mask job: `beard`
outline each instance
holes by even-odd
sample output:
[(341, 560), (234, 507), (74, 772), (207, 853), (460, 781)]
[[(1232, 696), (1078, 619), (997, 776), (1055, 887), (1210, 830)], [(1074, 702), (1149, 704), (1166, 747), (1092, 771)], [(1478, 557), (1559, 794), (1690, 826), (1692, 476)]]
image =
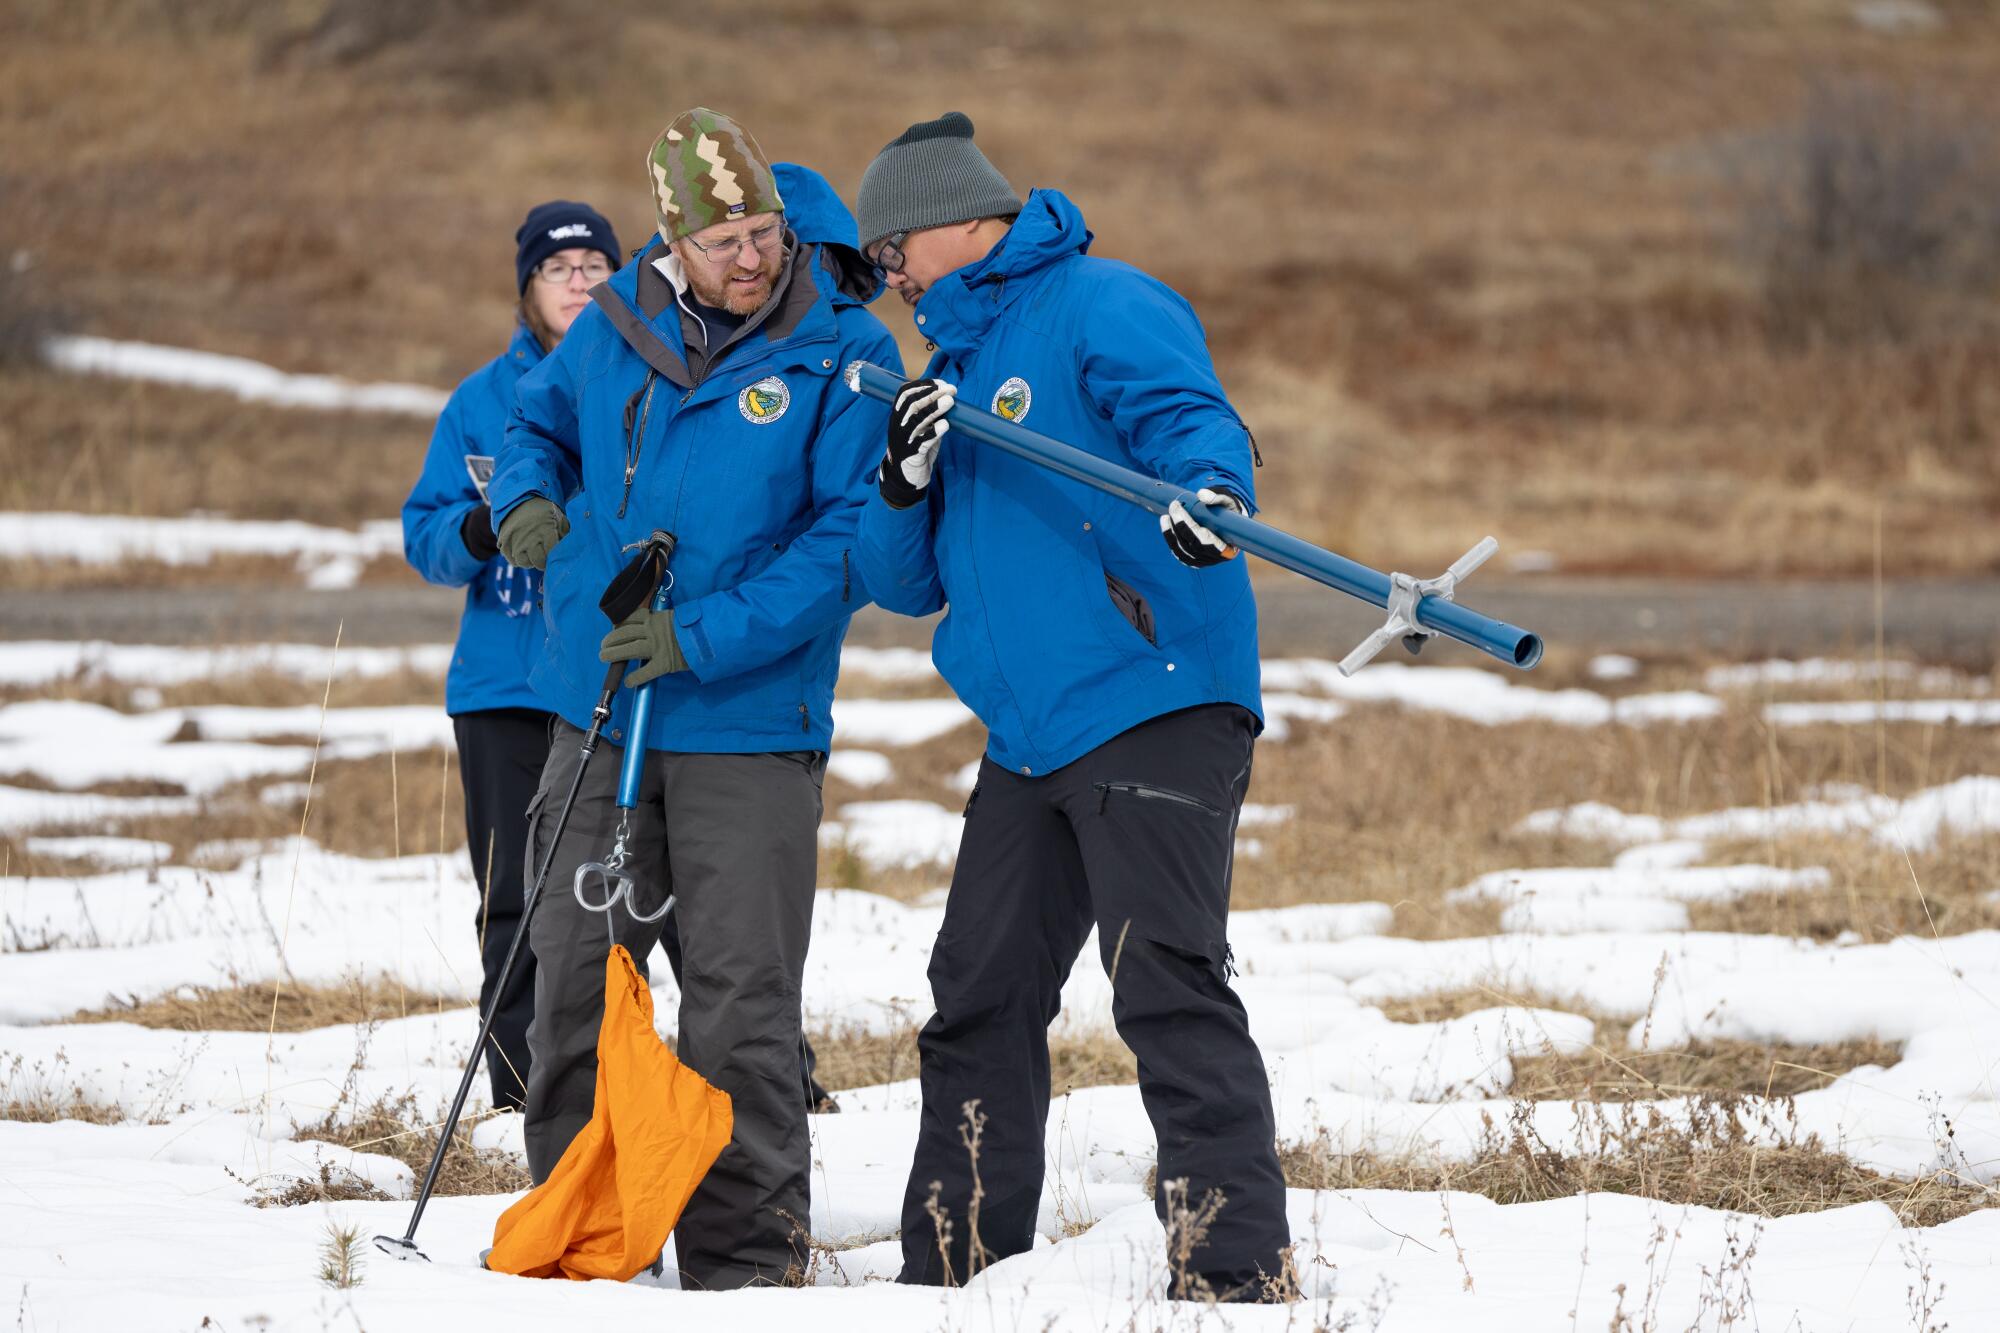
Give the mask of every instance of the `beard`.
[(697, 252), (692, 257), (693, 263), (683, 257), (683, 271), (695, 296), (704, 304), (742, 317), (754, 314), (771, 298), (786, 256), (782, 250), (770, 256), (760, 255), (760, 264), (754, 276), (732, 261), (728, 268), (718, 274), (713, 265)]

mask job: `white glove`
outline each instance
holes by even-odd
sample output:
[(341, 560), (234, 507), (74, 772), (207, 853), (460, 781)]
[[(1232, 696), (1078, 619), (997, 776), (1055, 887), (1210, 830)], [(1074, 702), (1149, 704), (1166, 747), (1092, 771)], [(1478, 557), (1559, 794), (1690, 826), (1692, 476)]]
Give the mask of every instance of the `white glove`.
[(940, 379), (908, 380), (897, 392), (889, 417), (887, 447), (879, 475), (881, 495), (894, 507), (906, 509), (919, 501), (930, 483), (939, 446), (950, 425), (946, 416), (955, 403), (956, 387)]

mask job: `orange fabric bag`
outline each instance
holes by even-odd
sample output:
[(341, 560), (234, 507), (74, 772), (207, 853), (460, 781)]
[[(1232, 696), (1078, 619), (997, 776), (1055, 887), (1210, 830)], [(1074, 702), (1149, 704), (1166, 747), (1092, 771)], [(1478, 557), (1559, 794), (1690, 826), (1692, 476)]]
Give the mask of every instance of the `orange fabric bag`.
[(599, 1038), (594, 1113), (545, 1182), (507, 1209), (498, 1220), (487, 1269), (533, 1277), (627, 1280), (652, 1264), (700, 1180), (730, 1141), (734, 1122), (730, 1097), (681, 1063), (653, 1029), (653, 996), (624, 946), (616, 946), (607, 957), (605, 1010)]

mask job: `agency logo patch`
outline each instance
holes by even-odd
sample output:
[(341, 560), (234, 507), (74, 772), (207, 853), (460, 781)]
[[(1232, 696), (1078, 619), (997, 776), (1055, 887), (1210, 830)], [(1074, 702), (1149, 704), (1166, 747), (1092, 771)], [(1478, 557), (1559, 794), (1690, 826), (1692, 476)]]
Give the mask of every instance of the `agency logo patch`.
[(1025, 418), (1032, 406), (1032, 392), (1028, 383), (1019, 376), (1007, 379), (994, 394), (990, 411), (1010, 422), (1019, 422)]
[(787, 411), (791, 398), (790, 388), (778, 376), (769, 376), (745, 388), (738, 395), (738, 409), (744, 419), (756, 425), (767, 425), (777, 422)]

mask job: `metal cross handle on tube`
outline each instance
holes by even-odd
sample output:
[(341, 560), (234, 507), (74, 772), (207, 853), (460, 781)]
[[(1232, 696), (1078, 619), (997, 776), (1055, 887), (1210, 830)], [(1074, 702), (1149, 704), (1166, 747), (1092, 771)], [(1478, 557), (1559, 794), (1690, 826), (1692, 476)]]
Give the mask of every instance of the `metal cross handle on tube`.
[[(635, 922), (649, 924), (663, 918), (675, 903), (672, 893), (650, 914), (640, 912), (636, 905), (636, 881), (625, 871), (630, 859), (631, 815), (638, 802), (647, 751), (646, 741), (657, 677), (636, 688), (629, 721), (615, 802), (620, 812), (612, 849), (604, 860), (580, 863), (573, 877), (573, 895), (585, 910), (604, 913), (609, 943), (616, 944), (613, 910), (621, 901)], [(645, 559), (657, 553), (661, 574), (650, 604), (655, 613), (669, 608), (674, 577), (667, 565), (675, 545), (674, 535), (663, 531), (627, 549), (646, 549)]]
[[(1442, 636), (1480, 650), (1523, 671), (1540, 662), (1544, 646), (1540, 636), (1458, 605), (1454, 599), (1458, 583), (1498, 548), (1493, 538), (1486, 538), (1435, 580), (1418, 580), (1406, 574), (1385, 574), (1235, 511), (1201, 504), (1192, 491), (1127, 468), (1021, 426), (960, 400), (949, 412), (953, 430), (1161, 515), (1175, 501), (1236, 547), (1390, 612), (1387, 622), (1339, 663), (1342, 674), (1352, 674), (1392, 639), (1401, 637), (1414, 653), (1428, 637)], [(845, 381), (856, 392), (891, 404), (903, 381), (899, 376), (863, 360), (846, 366)]]

